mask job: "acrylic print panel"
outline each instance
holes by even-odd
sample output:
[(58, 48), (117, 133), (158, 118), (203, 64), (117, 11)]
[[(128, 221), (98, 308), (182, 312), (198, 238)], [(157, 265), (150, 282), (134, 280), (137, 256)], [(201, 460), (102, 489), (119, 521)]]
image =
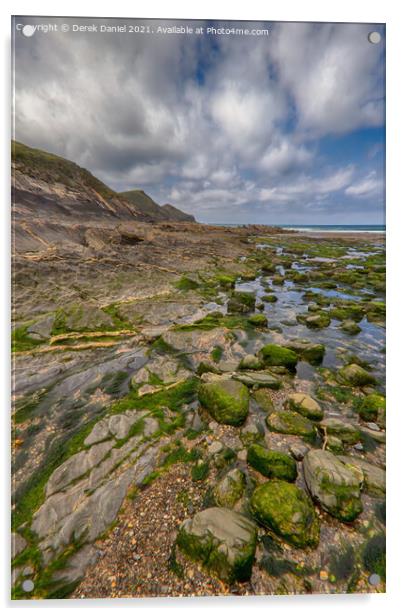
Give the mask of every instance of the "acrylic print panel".
[(12, 332), (13, 386), (12, 431), (12, 597), (19, 599), (385, 592), (385, 409), (384, 86), (385, 25), (378, 24), (183, 21), (16, 16), (12, 19), (14, 114), (12, 155), (13, 293)]

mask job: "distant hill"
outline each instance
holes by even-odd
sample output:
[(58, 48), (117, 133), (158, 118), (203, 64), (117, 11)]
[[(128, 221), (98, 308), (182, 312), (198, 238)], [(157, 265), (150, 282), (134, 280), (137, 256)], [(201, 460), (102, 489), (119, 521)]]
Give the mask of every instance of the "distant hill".
[(131, 203), (139, 211), (145, 216), (152, 217), (153, 220), (158, 221), (189, 222), (195, 222), (194, 216), (188, 214), (173, 206), (168, 204), (161, 206), (156, 203), (153, 199), (142, 190), (132, 190), (119, 193), (123, 197)]
[(69, 160), (42, 150), (32, 148), (16, 141), (12, 141), (13, 189), (13, 200), (14, 214), (26, 218), (31, 215), (48, 220), (60, 220), (70, 217), (72, 222), (97, 221), (114, 218), (133, 221), (152, 222), (170, 221), (174, 222), (185, 221), (192, 222), (195, 218), (171, 206), (167, 209), (160, 206), (141, 190), (135, 190), (124, 193), (117, 193), (84, 168)]

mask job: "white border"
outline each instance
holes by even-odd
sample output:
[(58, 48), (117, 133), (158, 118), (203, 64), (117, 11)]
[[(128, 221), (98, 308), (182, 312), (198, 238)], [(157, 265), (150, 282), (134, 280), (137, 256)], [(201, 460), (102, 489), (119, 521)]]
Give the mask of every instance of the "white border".
[[(325, 616), (331, 616), (343, 610), (367, 616), (376, 615), (380, 609), (391, 611), (401, 606), (402, 569), (401, 560), (402, 537), (401, 524), (401, 454), (399, 450), (402, 437), (402, 404), (398, 378), (401, 373), (401, 267), (401, 185), (401, 111), (402, 107), (401, 86), (402, 37), (399, 4), (394, 0), (354, 0), (333, 0), (327, 3), (320, 0), (281, 0), (276, 4), (252, 0), (236, 5), (233, 0), (204, 0), (198, 3), (175, 0), (138, 3), (118, 0), (109, 3), (87, 0), (51, 1), (47, 0), (13, 1), (5, 0), (0, 8), (2, 92), (2, 143), (1, 184), (2, 188), (1, 221), (1, 281), (2, 345), (3, 357), (0, 387), (3, 399), (2, 456), (3, 497), (1, 511), (3, 540), (0, 576), (3, 606), (18, 614), (28, 609), (69, 609), (77, 613), (84, 609), (90, 614), (99, 609), (110, 611), (120, 608), (130, 608), (141, 614), (150, 610), (189, 611), (205, 614), (205, 609), (212, 614), (228, 610), (233, 614), (244, 614), (246, 609), (260, 614), (268, 610), (283, 614), (312, 614), (325, 612)], [(351, 21), (387, 24), (387, 308), (387, 340), (388, 344), (387, 363), (388, 432), (387, 456), (388, 460), (387, 481), (388, 487), (387, 510), (387, 595), (331, 595), (237, 598), (104, 600), (25, 602), (10, 602), (8, 598), (9, 590), (9, 555), (7, 547), (9, 542), (9, 375), (9, 349), (9, 260), (10, 256), (9, 217), (10, 83), (10, 14), (31, 15), (123, 16), (128, 17), (243, 19), (290, 21)]]

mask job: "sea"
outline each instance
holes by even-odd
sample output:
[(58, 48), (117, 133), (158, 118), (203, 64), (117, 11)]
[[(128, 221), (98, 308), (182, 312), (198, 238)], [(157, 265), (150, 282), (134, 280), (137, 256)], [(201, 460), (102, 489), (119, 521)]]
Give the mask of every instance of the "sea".
[[(385, 225), (302, 225), (298, 224), (288, 225), (269, 225), (292, 231), (319, 232), (323, 233), (325, 232), (332, 233), (330, 232), (355, 233), (385, 233), (386, 229)], [(216, 226), (237, 227), (247, 226), (244, 224), (222, 223), (209, 223)], [(262, 223), (254, 223), (257, 224), (264, 224)]]

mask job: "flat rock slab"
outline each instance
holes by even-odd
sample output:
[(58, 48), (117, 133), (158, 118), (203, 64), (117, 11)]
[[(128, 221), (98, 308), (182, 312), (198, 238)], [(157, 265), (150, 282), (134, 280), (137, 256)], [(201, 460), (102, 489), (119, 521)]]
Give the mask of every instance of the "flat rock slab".
[(105, 439), (113, 437), (119, 440), (126, 438), (129, 433), (131, 427), (144, 416), (147, 412), (134, 410), (129, 410), (122, 414), (112, 415), (101, 420), (95, 425), (91, 432), (84, 441), (84, 444), (88, 446), (105, 440)]
[(330, 417), (320, 422), (319, 426), (320, 430), (327, 434), (338, 438), (344, 443), (351, 445), (357, 443), (360, 439), (360, 432), (357, 427), (341, 419), (333, 417)]
[(278, 390), (281, 386), (281, 382), (273, 375), (267, 371), (244, 371), (233, 374), (233, 378), (239, 381), (248, 386), (257, 387), (263, 387)]
[(298, 412), (309, 419), (319, 421), (323, 419), (324, 413), (321, 407), (315, 399), (308, 395), (302, 392), (297, 392), (289, 395), (287, 401), (290, 409)]
[(266, 422), (269, 429), (275, 432), (286, 434), (296, 435), (308, 437), (314, 437), (316, 433), (316, 429), (312, 422), (298, 413), (293, 411), (280, 411), (271, 413), (266, 417)]
[(185, 520), (179, 530), (177, 541), (178, 545), (182, 552), (192, 559), (199, 562), (212, 574), (229, 583), (236, 581), (245, 581), (250, 579), (256, 546), (256, 527), (254, 523), (243, 515), (226, 508), (214, 507), (198, 512), (193, 518)]

